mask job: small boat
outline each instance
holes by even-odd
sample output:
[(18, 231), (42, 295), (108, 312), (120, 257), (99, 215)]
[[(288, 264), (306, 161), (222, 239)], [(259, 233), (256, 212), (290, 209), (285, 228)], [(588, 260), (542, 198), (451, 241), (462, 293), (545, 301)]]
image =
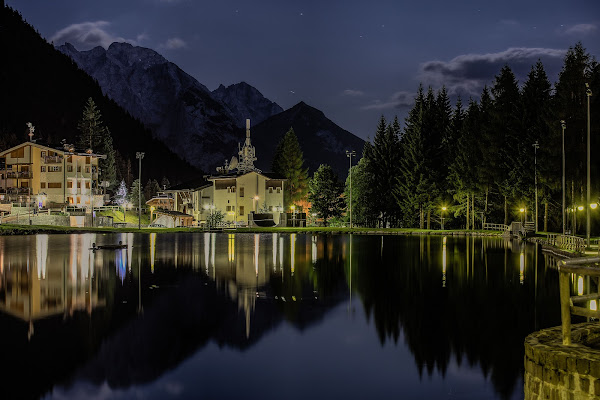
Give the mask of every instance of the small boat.
[(123, 244), (120, 240), (118, 244), (109, 244), (96, 246), (96, 242), (91, 245), (94, 246), (90, 249), (95, 250), (114, 250), (127, 248), (128, 246), (127, 244)]

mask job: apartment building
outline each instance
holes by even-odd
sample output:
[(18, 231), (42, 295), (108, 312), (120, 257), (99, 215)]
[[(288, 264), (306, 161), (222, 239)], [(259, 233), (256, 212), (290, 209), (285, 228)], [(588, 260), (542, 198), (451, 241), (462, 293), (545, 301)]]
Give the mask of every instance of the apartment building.
[(0, 202), (25, 204), (29, 203), (40, 208), (57, 208), (67, 206), (84, 208), (103, 204), (103, 197), (99, 189), (99, 172), (98, 161), (106, 156), (87, 151), (78, 151), (71, 145), (65, 145), (61, 148), (54, 148), (31, 141), (27, 141), (4, 151), (0, 152)]

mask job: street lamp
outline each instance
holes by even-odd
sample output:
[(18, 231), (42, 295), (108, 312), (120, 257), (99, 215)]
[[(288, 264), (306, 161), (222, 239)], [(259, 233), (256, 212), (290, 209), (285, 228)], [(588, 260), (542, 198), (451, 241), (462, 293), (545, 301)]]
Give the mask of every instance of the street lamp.
[(441, 217), (441, 230), (444, 230), (444, 213), (447, 209), (448, 208), (444, 206), (440, 209), (442, 210)]
[(349, 159), (349, 172), (350, 186), (349, 201), (350, 227), (351, 229), (352, 227), (352, 174), (351, 170), (352, 164), (352, 157), (356, 155), (356, 151), (348, 151), (347, 149), (346, 154)]
[(293, 227), (295, 227), (295, 205), (293, 205), (289, 208), (291, 208), (293, 215)]
[(521, 214), (521, 220), (522, 224), (524, 222), (523, 219), (524, 214), (525, 210), (525, 208), (520, 208), (520, 210), (519, 210)]
[(565, 219), (566, 204), (565, 197), (565, 141), (564, 137), (566, 126), (565, 120), (561, 120), (562, 134), (562, 220), (563, 236), (566, 232)]
[(537, 149), (539, 148), (539, 144), (537, 140), (536, 141), (533, 145), (534, 149), (534, 171), (535, 193), (535, 230), (537, 233), (538, 229), (538, 200), (537, 179)]
[(153, 217), (153, 213), (155, 209), (155, 206), (151, 206), (150, 209), (151, 213), (150, 218), (150, 223), (152, 223)]
[[(589, 86), (589, 83), (585, 83), (586, 87), (587, 103), (587, 204), (590, 204), (590, 145), (590, 97), (592, 96), (592, 92)], [(586, 242), (588, 248), (590, 245), (590, 232), (591, 228), (590, 224), (591, 216), (589, 206), (586, 209)]]
[(136, 152), (136, 158), (139, 159), (139, 177), (138, 184), (139, 182), (138, 189), (138, 229), (141, 229), (141, 195), (142, 191), (141, 170), (142, 160), (144, 157), (145, 153), (143, 152)]
[(259, 196), (257, 195), (253, 197), (254, 209), (255, 214), (257, 211), (257, 205), (259, 198)]

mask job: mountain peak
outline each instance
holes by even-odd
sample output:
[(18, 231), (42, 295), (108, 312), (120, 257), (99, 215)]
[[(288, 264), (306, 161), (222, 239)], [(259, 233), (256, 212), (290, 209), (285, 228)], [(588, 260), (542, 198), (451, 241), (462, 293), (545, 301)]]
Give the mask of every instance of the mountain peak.
[(227, 86), (220, 85), (212, 94), (216, 99), (223, 103), (230, 112), (234, 119), (236, 126), (243, 128), (247, 117), (251, 119), (253, 125), (257, 124), (274, 115), (284, 111), (279, 105), (267, 99), (255, 87), (243, 81), (238, 83)]

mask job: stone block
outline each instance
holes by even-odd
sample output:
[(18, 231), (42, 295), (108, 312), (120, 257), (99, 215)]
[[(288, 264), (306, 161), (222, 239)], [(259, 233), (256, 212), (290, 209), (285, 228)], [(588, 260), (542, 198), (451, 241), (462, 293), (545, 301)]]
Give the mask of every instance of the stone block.
[(575, 385), (575, 381), (574, 376), (570, 374), (568, 377), (568, 386), (567, 386), (569, 390), (574, 391), (572, 390), (576, 390)]
[(545, 368), (543, 370), (543, 381), (546, 383), (553, 385), (553, 386), (557, 384), (557, 377), (555, 371), (551, 369)]
[(590, 365), (589, 360), (583, 359), (579, 359), (576, 361), (577, 367), (577, 372), (580, 374), (585, 375), (589, 374), (590, 369)]
[(563, 371), (567, 371), (567, 355), (563, 353), (559, 353), (555, 355), (556, 368), (561, 370)]
[(590, 375), (595, 378), (598, 379), (600, 378), (600, 360), (592, 360), (594, 361), (590, 361)]
[(570, 372), (577, 372), (576, 358), (568, 357), (567, 360), (567, 370)]
[(579, 379), (580, 383), (580, 390), (586, 393), (589, 393), (590, 386), (590, 382), (589, 379), (585, 378), (581, 378)]
[(595, 379), (594, 382), (594, 386), (593, 384), (594, 390), (594, 394), (598, 397), (600, 397), (600, 379)]

